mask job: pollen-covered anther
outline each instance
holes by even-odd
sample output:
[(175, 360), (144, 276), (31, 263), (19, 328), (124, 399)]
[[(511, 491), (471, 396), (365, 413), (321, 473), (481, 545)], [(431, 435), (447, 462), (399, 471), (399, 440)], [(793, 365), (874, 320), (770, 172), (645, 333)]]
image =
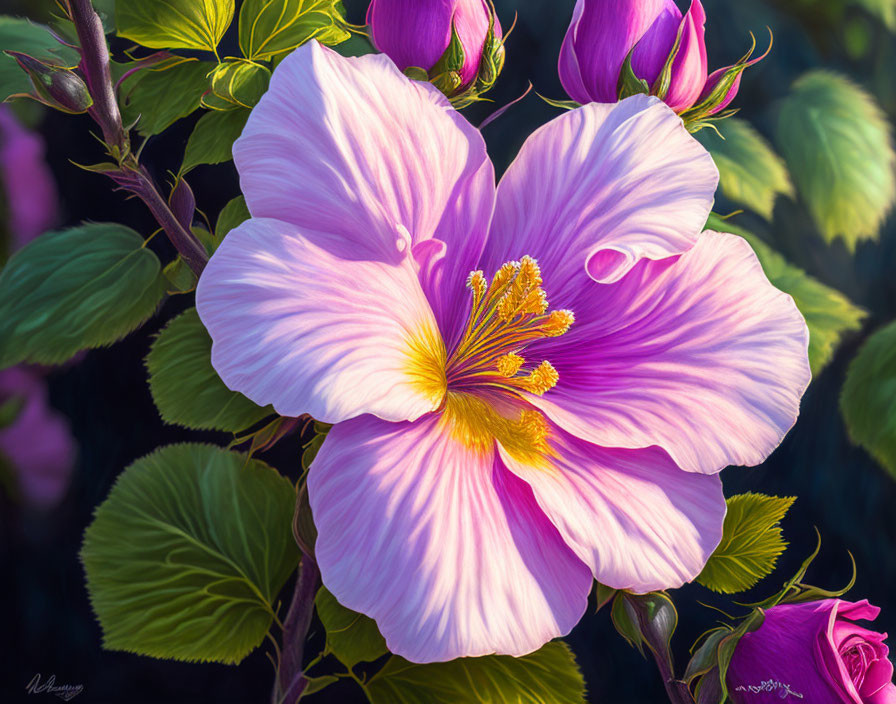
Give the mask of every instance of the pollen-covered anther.
[(513, 353), (508, 353), (498, 359), (496, 365), (498, 373), (502, 376), (508, 378), (514, 377), (518, 373), (524, 362), (524, 358), (517, 354)]
[(467, 282), (467, 287), (472, 290), (476, 301), (481, 300), (484, 296), (487, 290), (488, 286), (486, 278), (481, 270), (470, 272)]
[(545, 360), (527, 376), (519, 379), (518, 382), (521, 388), (537, 395), (542, 395), (555, 386), (559, 380), (559, 374), (550, 362)]
[(552, 311), (542, 326), (541, 331), (546, 337), (556, 337), (564, 335), (570, 328), (575, 321), (575, 317), (572, 311), (564, 310)]

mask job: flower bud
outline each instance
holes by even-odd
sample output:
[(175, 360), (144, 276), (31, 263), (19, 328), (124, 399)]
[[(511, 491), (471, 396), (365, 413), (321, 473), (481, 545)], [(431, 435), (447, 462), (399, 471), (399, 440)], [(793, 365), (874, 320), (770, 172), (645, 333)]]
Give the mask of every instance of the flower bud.
[(427, 78), (450, 98), (467, 104), (492, 87), (503, 67), (504, 51), (501, 26), (493, 9), (483, 0), (372, 0), (367, 15), (372, 40), (377, 49), (389, 56), (399, 68), (415, 78)]
[(722, 111), (734, 99), (742, 71), (760, 59), (749, 61), (752, 52), (732, 67), (716, 71), (709, 77), (704, 32), (706, 17), (701, 0), (693, 0), (687, 13), (683, 15), (674, 0), (627, 0), (621, 3), (610, 0), (577, 0), (572, 21), (563, 43), (559, 63), (560, 79), (569, 96), (579, 103), (597, 102), (612, 103), (635, 93), (648, 93), (662, 99), (689, 124), (696, 124)]
[[(93, 100), (85, 83), (78, 75), (69, 69), (40, 61), (26, 54), (13, 51), (3, 52), (15, 59), (19, 65), (28, 75), (32, 83), (35, 93), (27, 96), (55, 109), (72, 114), (84, 113), (92, 106)], [(22, 95), (9, 97), (26, 97)]]

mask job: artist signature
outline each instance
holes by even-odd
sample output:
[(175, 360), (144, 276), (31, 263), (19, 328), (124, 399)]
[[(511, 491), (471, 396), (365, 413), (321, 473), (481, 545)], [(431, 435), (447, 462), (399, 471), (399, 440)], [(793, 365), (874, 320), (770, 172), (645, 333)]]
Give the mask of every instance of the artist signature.
[(735, 691), (756, 694), (764, 692), (777, 692), (777, 696), (782, 699), (792, 696), (799, 699), (804, 699), (803, 694), (793, 691), (789, 685), (775, 680), (766, 680), (757, 685), (741, 685), (736, 687)]
[(56, 685), (55, 680), (55, 675), (50, 675), (49, 678), (42, 682), (40, 673), (36, 673), (26, 687), (27, 694), (53, 694), (61, 698), (65, 701), (69, 701), (82, 692), (84, 688), (83, 685)]

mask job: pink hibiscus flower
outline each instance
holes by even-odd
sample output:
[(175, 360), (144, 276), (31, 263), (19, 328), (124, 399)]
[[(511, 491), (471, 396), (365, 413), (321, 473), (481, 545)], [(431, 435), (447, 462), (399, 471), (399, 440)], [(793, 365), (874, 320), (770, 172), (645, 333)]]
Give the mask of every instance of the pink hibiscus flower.
[(227, 236), (202, 275), (197, 292), (198, 310), (213, 339), (212, 363), (228, 386), (288, 417), (304, 413), (334, 425), (308, 474), (309, 498), (319, 535), (315, 550), (324, 583), (345, 606), (374, 617), (391, 650), (417, 663), (496, 653), (522, 655), (571, 630), (583, 614), (593, 580), (639, 592), (682, 585), (697, 575), (720, 539), (725, 506), (718, 473), (726, 464), (759, 464), (793, 425), (809, 376), (806, 325), (790, 298), (771, 286), (747, 243), (731, 234), (701, 233), (719, 177), (710, 158), (669, 108), (655, 98), (637, 96), (615, 105), (590, 104), (559, 117), (532, 134), (497, 188), (481, 135), (429, 84), (407, 80), (385, 55), (347, 59), (311, 41), (283, 61), (233, 151), (252, 218)]

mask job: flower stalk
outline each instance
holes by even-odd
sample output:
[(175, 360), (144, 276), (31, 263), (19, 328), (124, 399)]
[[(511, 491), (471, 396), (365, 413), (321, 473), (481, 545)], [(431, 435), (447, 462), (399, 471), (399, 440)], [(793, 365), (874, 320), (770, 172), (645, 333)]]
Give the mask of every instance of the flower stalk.
[(300, 562), (291, 605), (283, 625), (282, 643), (279, 667), (272, 697), (272, 704), (295, 704), (301, 697), (308, 684), (302, 665), (305, 641), (313, 613), (315, 596), (320, 584), (320, 573), (316, 563), (310, 555), (304, 554)]
[(82, 60), (80, 66), (93, 103), (88, 112), (101, 129), (109, 154), (117, 163), (115, 167), (93, 169), (110, 177), (121, 187), (139, 197), (149, 209), (185, 262), (196, 275), (200, 275), (208, 259), (206, 250), (193, 234), (179, 222), (146, 170), (131, 151), (129, 135), (123, 124), (113, 85), (107, 44), (101, 21), (89, 0), (68, 0), (69, 12), (77, 32)]

